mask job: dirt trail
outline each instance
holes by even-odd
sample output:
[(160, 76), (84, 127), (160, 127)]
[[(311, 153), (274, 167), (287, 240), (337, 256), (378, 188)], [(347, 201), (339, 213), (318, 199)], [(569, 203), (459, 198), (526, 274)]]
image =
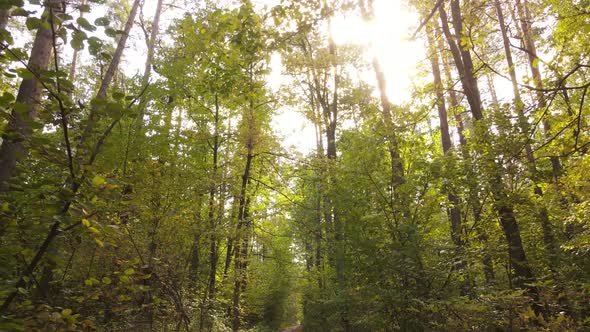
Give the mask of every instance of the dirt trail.
[(303, 332), (303, 326), (299, 325), (297, 326), (293, 326), (286, 329), (281, 332)]

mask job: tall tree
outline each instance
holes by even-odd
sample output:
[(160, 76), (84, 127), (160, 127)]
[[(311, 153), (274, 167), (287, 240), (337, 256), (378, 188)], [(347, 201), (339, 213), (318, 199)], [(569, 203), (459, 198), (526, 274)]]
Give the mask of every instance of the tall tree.
[[(538, 301), (538, 291), (535, 287), (530, 285), (534, 280), (533, 274), (526, 256), (518, 223), (515, 216), (514, 207), (508, 197), (502, 178), (502, 168), (494, 158), (489, 151), (483, 151), (483, 160), (490, 173), (487, 180), (489, 188), (494, 198), (494, 206), (498, 215), (507, 242), (511, 266), (515, 274), (514, 283), (519, 288), (528, 289), (533, 297), (534, 301)], [(489, 145), (490, 134), (488, 129), (484, 127), (481, 99), (470, 52), (467, 47), (459, 48), (449, 30), (445, 8), (440, 7), (439, 11), (442, 27), (457, 67), (465, 94), (469, 102), (471, 114), (475, 122), (475, 139), (484, 144), (484, 146)], [(458, 0), (451, 0), (452, 21), (456, 35), (459, 40), (469, 40), (469, 36), (465, 34), (460, 4)]]
[[(140, 4), (140, 0), (134, 0), (130, 12), (114, 53), (107, 69), (102, 79), (95, 99), (100, 100), (106, 100), (108, 90), (113, 80), (115, 73), (118, 68), (122, 58), (131, 29), (133, 26)], [(84, 130), (80, 139), (79, 145), (83, 146), (90, 135), (92, 135), (95, 127), (99, 119), (99, 115), (96, 108), (92, 108), (89, 113)]]
[(9, 123), (4, 131), (0, 153), (0, 192), (6, 192), (9, 188), (9, 181), (16, 173), (17, 163), (26, 158), (28, 152), (27, 143), (33, 132), (32, 125), (38, 118), (44, 88), (40, 82), (40, 74), (48, 68), (54, 48), (54, 35), (58, 20), (54, 17), (64, 12), (63, 2), (59, 0), (50, 0), (45, 3), (45, 10), (37, 27), (37, 31), (27, 66), (30, 76), (23, 79), (20, 85)]
[[(535, 156), (534, 156), (529, 137), (530, 133), (530, 127), (528, 121), (524, 113), (524, 103), (521, 97), (517, 77), (516, 66), (513, 60), (506, 24), (501, 4), (498, 0), (494, 0), (494, 5), (496, 9), (498, 20), (500, 27), (508, 70), (513, 89), (514, 103), (517, 114), (520, 129), (524, 136), (524, 147), (527, 166), (533, 185), (534, 192), (542, 201), (543, 191), (539, 183), (539, 173), (537, 169)], [(555, 272), (555, 260), (557, 257), (556, 246), (548, 210), (541, 200), (541, 205), (538, 209), (538, 217), (543, 233), (543, 240), (549, 257), (550, 269)]]

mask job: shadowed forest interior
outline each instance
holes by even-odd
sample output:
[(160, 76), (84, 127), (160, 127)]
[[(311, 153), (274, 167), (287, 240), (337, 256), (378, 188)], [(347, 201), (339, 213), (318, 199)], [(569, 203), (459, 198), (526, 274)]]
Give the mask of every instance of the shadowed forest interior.
[(586, 331), (590, 329), (590, 162), (590, 0), (0, 0), (0, 331)]

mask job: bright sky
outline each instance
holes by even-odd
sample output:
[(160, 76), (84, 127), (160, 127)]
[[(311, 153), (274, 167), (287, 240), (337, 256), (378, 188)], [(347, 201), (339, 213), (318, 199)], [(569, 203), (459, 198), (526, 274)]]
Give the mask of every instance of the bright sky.
[[(418, 16), (403, 5), (402, 0), (375, 0), (375, 21), (370, 25), (366, 23), (359, 17), (335, 17), (332, 22), (332, 31), (334, 39), (337, 44), (353, 43), (373, 47), (368, 53), (366, 60), (370, 63), (372, 56), (376, 54), (385, 73), (387, 81), (387, 91), (389, 99), (395, 104), (401, 104), (410, 100), (412, 88), (412, 78), (416, 73), (418, 64), (425, 54), (424, 47), (420, 41), (410, 41), (409, 38), (419, 22)], [(274, 119), (275, 128), (284, 136), (284, 147), (295, 146), (300, 153), (309, 153), (316, 147), (314, 127), (300, 114), (292, 110), (282, 110), (280, 115)], [(360, 75), (364, 80), (375, 87), (375, 97), (378, 96), (375, 74), (371, 71)], [(275, 69), (281, 60), (275, 57), (272, 64)], [(271, 75), (271, 80), (280, 79), (276, 72)]]
[[(399, 104), (410, 101), (412, 86), (412, 78), (416, 74), (418, 62), (424, 58), (424, 48), (421, 41), (410, 41), (409, 37), (419, 22), (418, 16), (402, 3), (406, 0), (375, 0), (374, 5), (375, 19), (372, 24), (368, 24), (359, 17), (352, 15), (347, 17), (341, 16), (335, 17), (332, 22), (332, 32), (334, 39), (337, 44), (353, 43), (372, 47), (367, 53), (367, 62), (371, 61), (373, 54), (377, 55), (385, 73), (388, 87), (388, 97), (394, 103)], [(273, 120), (273, 126), (279, 135), (283, 137), (283, 146), (288, 147), (294, 146), (297, 151), (305, 154), (314, 150), (316, 145), (313, 125), (306, 120), (300, 113), (292, 109), (281, 109)], [(130, 75), (143, 70), (143, 62), (138, 59), (144, 57), (142, 40), (135, 43), (137, 49), (127, 51), (127, 70)], [(275, 54), (272, 58), (271, 64), (273, 71), (269, 78), (271, 87), (278, 88), (281, 82), (287, 81), (281, 75), (281, 57)], [(144, 15), (150, 18), (155, 10), (157, 0), (145, 0)], [(168, 10), (162, 14), (162, 25), (166, 26), (173, 20), (175, 15), (174, 11)], [(371, 71), (359, 75), (366, 81), (376, 87), (375, 74)], [(280, 1), (274, 0), (255, 0), (256, 5), (275, 5)], [(377, 88), (374, 95), (377, 97)]]
[[(332, 23), (332, 33), (336, 44), (352, 43), (372, 47), (367, 53), (367, 60), (369, 64), (374, 53), (378, 56), (386, 76), (388, 87), (387, 91), (390, 100), (396, 104), (407, 102), (411, 98), (412, 79), (417, 71), (416, 67), (425, 54), (421, 41), (412, 41), (408, 39), (419, 20), (417, 15), (408, 9), (403, 0), (374, 0), (375, 21), (369, 25), (360, 18), (353, 15), (346, 17), (342, 16), (334, 17)], [(273, 127), (283, 138), (283, 146), (288, 147), (293, 146), (301, 153), (311, 152), (316, 146), (313, 126), (296, 110), (282, 109), (273, 121)], [(143, 73), (146, 51), (143, 34), (138, 26), (133, 27), (121, 67), (130, 76)], [(271, 87), (277, 88), (285, 80), (282, 76), (280, 56), (274, 55), (271, 64), (273, 71), (269, 78)], [(171, 1), (164, 0), (165, 8), (161, 18), (161, 30), (166, 29), (183, 11), (180, 6), (175, 9), (166, 8)], [(157, 0), (144, 0), (143, 14), (149, 22), (154, 14)], [(360, 73), (360, 77), (376, 87), (374, 72)], [(90, 22), (105, 14), (100, 9), (85, 15)], [(254, 0), (257, 5), (276, 5), (279, 0)], [(64, 60), (70, 58), (71, 49), (65, 48)], [(184, 1), (172, 1), (179, 5)], [(377, 88), (374, 95), (377, 97)]]

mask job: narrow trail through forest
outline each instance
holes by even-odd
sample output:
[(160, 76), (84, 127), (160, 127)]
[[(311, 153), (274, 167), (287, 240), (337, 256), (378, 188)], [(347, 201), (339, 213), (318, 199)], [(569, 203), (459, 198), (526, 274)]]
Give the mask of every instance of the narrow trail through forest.
[(0, 331), (297, 332), (362, 331), (590, 331), (590, 0), (0, 0)]

